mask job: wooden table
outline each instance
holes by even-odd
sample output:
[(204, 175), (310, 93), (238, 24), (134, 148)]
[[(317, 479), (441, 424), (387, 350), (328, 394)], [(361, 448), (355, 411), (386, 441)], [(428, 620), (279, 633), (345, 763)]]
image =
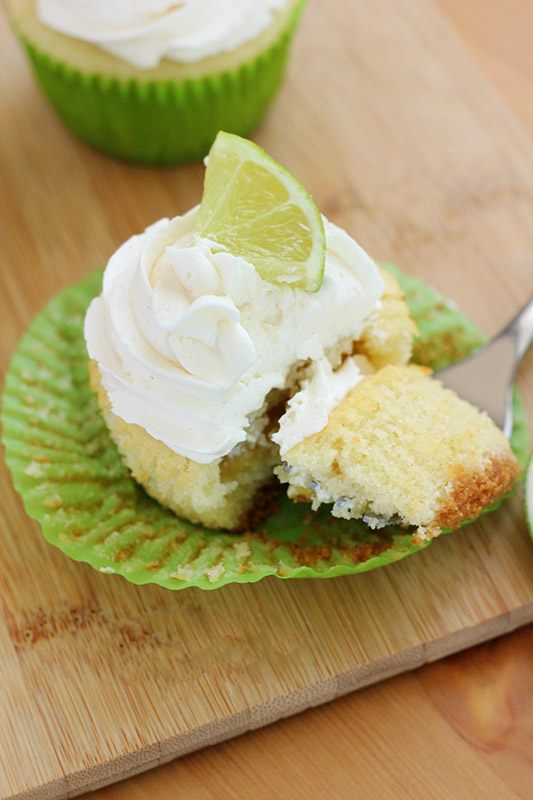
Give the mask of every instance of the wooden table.
[[(174, 800), (181, 797), (189, 800), (289, 798), (296, 800), (329, 794), (334, 798), (465, 798), (530, 798), (533, 781), (533, 631), (529, 628), (345, 697), (334, 702), (178, 760), (90, 795), (98, 800)], [(533, 136), (533, 65), (530, 54), (533, 8), (527, 0), (439, 0), (440, 6), (467, 41), (475, 59), (507, 98), (529, 133)], [(310, 37), (317, 34), (314, 25), (315, 4), (311, 1), (298, 38), (284, 91), (259, 135), (266, 148), (276, 141), (273, 133), (286, 107), (297, 100), (298, 73)], [(72, 198), (64, 198), (81, 213), (76, 230), (57, 230), (57, 254), (67, 237), (77, 235), (85, 256), (96, 262), (128, 231), (127, 211), (118, 211), (107, 227), (107, 241), (90, 241), (82, 216), (84, 187), (74, 187)], [(58, 127), (52, 160), (63, 146), (71, 148), (64, 158), (67, 164), (88, 156), (84, 147), (66, 139), (54, 119), (50, 124)], [(119, 167), (101, 159), (94, 173), (104, 205), (107, 201), (104, 181), (106, 169), (113, 170), (116, 184)], [(9, 65), (20, 71), (19, 83), (29, 81), (22, 57), (13, 45), (8, 50)], [(45, 279), (37, 275), (31, 290), (38, 308), (47, 292)], [(35, 108), (27, 111), (27, 125), (38, 124), (45, 112), (35, 91)], [(162, 215), (169, 212), (170, 185), (162, 182), (159, 203)], [(14, 212), (13, 229), (18, 236), (33, 236)], [(531, 386), (533, 361), (530, 354), (520, 379)], [(327, 213), (342, 224), (343, 209), (330, 200)], [(182, 170), (183, 187), (196, 182), (195, 167)], [(0, 347), (9, 354), (16, 341), (3, 331)], [(506, 307), (491, 328), (481, 314), (478, 322), (493, 332), (508, 313)], [(32, 195), (28, 193), (28, 210), (36, 218)], [(439, 13), (431, 0), (427, 0), (428, 14)], [(50, 270), (63, 275), (59, 264), (50, 263)], [(21, 322), (29, 321), (28, 310), (20, 310)], [(58, 191), (50, 172), (50, 191)], [(42, 187), (39, 197), (42, 203), (47, 189)], [(320, 196), (319, 185), (308, 187)], [(352, 0), (341, 0), (347, 9)], [(31, 181), (31, 159), (27, 177)]]

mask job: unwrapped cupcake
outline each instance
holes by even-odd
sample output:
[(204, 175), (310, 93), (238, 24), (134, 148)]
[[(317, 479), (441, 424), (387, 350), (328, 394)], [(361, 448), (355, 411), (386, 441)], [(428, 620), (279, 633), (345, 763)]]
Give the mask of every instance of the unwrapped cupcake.
[(320, 216), (310, 196), (296, 179), (251, 142), (221, 132), (209, 155), (202, 204), (183, 216), (160, 221), (128, 241), (113, 255), (105, 271), (102, 294), (91, 303), (84, 323), (92, 382), (110, 432), (128, 468), (149, 494), (191, 522), (229, 530), (247, 529), (264, 489), (275, 473), (296, 501), (331, 504), (333, 516), (364, 519), (373, 529), (395, 522), (416, 527), (417, 544), (478, 514), (511, 488), (520, 468), (505, 436), (489, 418), (434, 380), (427, 369), (408, 365), (415, 328), (396, 279), (380, 268), (347, 233)]
[(306, 0), (82, 0), (8, 0), (7, 7), (12, 24), (29, 54), (38, 82), (64, 122), (85, 142), (111, 155), (140, 163), (171, 164), (203, 158), (220, 128), (246, 136), (259, 124), (281, 81), (291, 39)]

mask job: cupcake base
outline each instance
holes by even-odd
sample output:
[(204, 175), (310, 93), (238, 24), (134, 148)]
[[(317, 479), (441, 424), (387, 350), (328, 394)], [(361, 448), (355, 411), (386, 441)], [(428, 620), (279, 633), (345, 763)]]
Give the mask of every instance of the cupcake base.
[(273, 480), (273, 467), (279, 463), (279, 454), (275, 445), (266, 442), (253, 447), (243, 444), (238, 449), (238, 453), (231, 457), (227, 456), (205, 464), (195, 462), (170, 450), (164, 443), (156, 440), (140, 426), (126, 422), (112, 412), (108, 397), (102, 385), (99, 368), (95, 361), (90, 361), (89, 366), (91, 388), (97, 393), (98, 401), (111, 436), (131, 474), (145, 489), (149, 495), (191, 522), (200, 523), (214, 529), (237, 531), (246, 530), (250, 516), (256, 517), (254, 500), (261, 488)]

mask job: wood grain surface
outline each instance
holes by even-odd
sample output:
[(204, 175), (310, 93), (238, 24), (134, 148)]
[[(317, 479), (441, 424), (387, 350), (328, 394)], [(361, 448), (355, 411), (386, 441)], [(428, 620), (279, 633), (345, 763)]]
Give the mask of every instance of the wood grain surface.
[[(324, 582), (264, 582), (212, 592), (169, 593), (156, 587), (135, 587), (70, 561), (43, 542), (37, 526), (28, 519), (2, 465), (0, 619), (2, 701), (0, 705), (0, 796), (68, 797), (150, 767), (176, 754), (243, 731), (503, 632), (532, 618), (532, 550), (523, 519), (520, 493), (488, 519), (387, 570)], [(374, 256), (395, 261), (453, 297), (489, 333), (495, 332), (533, 288), (533, 150), (530, 139), (486, 80), (449, 21), (431, 0), (339, 0), (333, 5), (310, 0), (283, 90), (255, 139), (300, 177), (324, 212), (355, 235)], [(533, 639), (529, 628), (519, 632), (172, 763), (96, 793), (98, 800), (196, 798), (340, 797), (528, 798), (533, 780)], [(107, 160), (71, 138), (47, 107), (4, 20), (0, 16), (3, 68), (0, 72), (0, 230), (4, 256), (0, 284), (0, 370), (4, 368), (24, 327), (49, 296), (102, 264), (126, 237), (159, 217), (187, 210), (200, 196), (203, 170), (199, 165), (169, 170), (139, 168)], [(533, 361), (530, 353), (519, 375), (531, 422), (533, 417)], [(485, 19), (498, 32), (496, 3), (475, 0)], [(477, 25), (468, 17), (477, 59), (488, 62)], [(452, 20), (462, 23), (461, 2), (441, 0)], [(506, 70), (494, 76), (503, 88), (512, 80)], [(533, 13), (511, 0), (531, 24)]]

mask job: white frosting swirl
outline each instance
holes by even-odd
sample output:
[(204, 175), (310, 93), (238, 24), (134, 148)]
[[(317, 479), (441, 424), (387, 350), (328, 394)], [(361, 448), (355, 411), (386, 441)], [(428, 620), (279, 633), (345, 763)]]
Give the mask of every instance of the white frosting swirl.
[[(289, 372), (297, 362), (308, 359), (325, 363), (325, 352), (346, 337), (357, 338), (366, 318), (378, 305), (384, 286), (373, 261), (345, 232), (325, 220), (327, 252), (324, 280), (317, 293), (263, 280), (250, 263), (195, 235), (196, 207), (182, 217), (160, 220), (140, 235), (131, 237), (111, 258), (105, 271), (102, 294), (91, 302), (84, 326), (89, 355), (98, 362), (102, 381), (114, 412), (128, 423), (138, 424), (175, 452), (204, 464), (225, 455), (246, 438), (250, 415), (261, 408), (270, 389), (285, 387)], [(348, 390), (358, 379), (357, 369), (344, 374), (343, 386)], [(313, 427), (306, 424), (301, 429), (308, 436)]]
[(184, 63), (194, 62), (235, 49), (259, 35), (272, 21), (274, 12), (285, 5), (288, 0), (37, 0), (37, 10), (40, 21), (56, 31), (93, 44), (136, 67), (143, 69), (156, 67), (163, 58)]

